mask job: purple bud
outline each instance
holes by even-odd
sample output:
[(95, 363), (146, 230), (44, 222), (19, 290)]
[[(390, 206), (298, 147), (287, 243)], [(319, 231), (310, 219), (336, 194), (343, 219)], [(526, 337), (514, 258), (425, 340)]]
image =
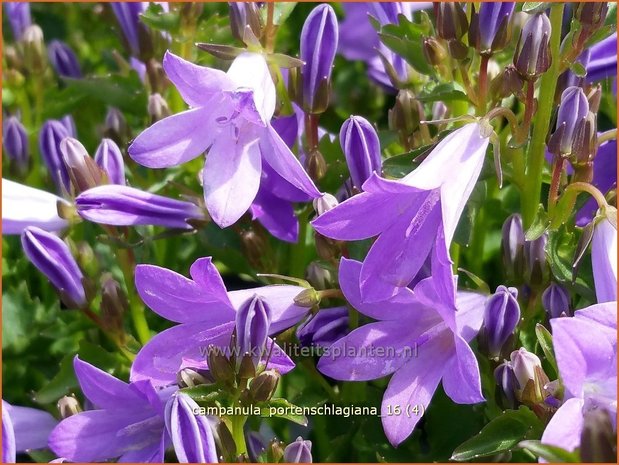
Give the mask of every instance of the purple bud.
[(546, 258), (545, 248), (547, 243), (547, 236), (545, 232), (542, 236), (532, 241), (525, 241), (524, 248), (524, 256), (525, 260), (527, 277), (529, 284), (536, 286), (543, 284), (546, 280), (548, 273), (548, 268)]
[(126, 120), (121, 111), (111, 106), (106, 115), (104, 125), (104, 135), (112, 139), (119, 144), (121, 144), (128, 138), (129, 132)]
[(340, 143), (346, 158), (352, 181), (354, 186), (360, 190), (364, 182), (375, 172), (380, 172), (382, 167), (379, 138), (374, 128), (366, 119), (359, 116), (352, 116), (345, 121), (340, 130)]
[(545, 387), (549, 381), (547, 376), (543, 371), (540, 359), (534, 353), (528, 352), (525, 348), (521, 348), (511, 353), (510, 358), (517, 384), (516, 396), (518, 400), (528, 405), (533, 405), (543, 402), (547, 395)]
[(261, 37), (260, 8), (258, 2), (228, 2), (229, 8), (230, 25), (233, 36), (241, 42), (245, 42), (246, 34), (247, 27), (256, 38)]
[(165, 408), (165, 425), (172, 442), (179, 463), (217, 463), (218, 459), (212, 430), (207, 416), (196, 414), (200, 409), (197, 403), (187, 395), (177, 391), (167, 402)]
[(339, 203), (337, 199), (331, 194), (325, 193), (320, 197), (313, 200), (313, 206), (315, 210), (317, 215), (319, 216), (328, 211), (336, 207)]
[(501, 391), (504, 404), (504, 408), (515, 408), (516, 404), (516, 397), (515, 393), (518, 386), (514, 372), (510, 362), (505, 361), (494, 370), (494, 378)]
[(459, 41), (467, 31), (469, 26), (465, 10), (461, 4), (457, 2), (442, 2), (438, 3), (434, 3), (435, 10), (437, 31), (440, 38), (449, 41)]
[(87, 302), (83, 282), (83, 275), (71, 253), (67, 244), (55, 235), (36, 227), (29, 227), (24, 230), (21, 237), (23, 249), (27, 257), (39, 271), (45, 275), (57, 289), (66, 305), (71, 308), (82, 308)]
[(68, 137), (61, 141), (60, 148), (65, 166), (69, 176), (72, 188), (74, 193), (80, 193), (91, 188), (98, 186), (102, 183), (103, 173), (101, 169), (97, 166), (84, 147), (76, 138)]
[(12, 116), (3, 121), (3, 145), (8, 158), (22, 170), (27, 167), (29, 154), (28, 140), (26, 130), (17, 117)]
[(520, 319), (520, 310), (517, 298), (518, 294), (517, 289), (512, 287), (508, 288), (502, 285), (497, 288), (495, 293), (486, 300), (484, 316), (484, 325), (482, 329), (482, 337), (491, 357), (495, 358), (499, 357), (504, 346), (510, 338)]
[(328, 105), (329, 83), (338, 42), (338, 25), (336, 16), (332, 7), (327, 4), (321, 4), (312, 10), (305, 22), (301, 33), (300, 50), (300, 59), (305, 62), (301, 70), (303, 83), (302, 88), (303, 92), (302, 105), (306, 113), (322, 113)]
[(472, 21), (469, 36), (471, 39), (471, 44), (475, 46), (480, 53), (485, 54), (490, 54), (503, 48), (507, 43), (509, 39), (509, 25), (515, 2), (482, 2), (480, 6), (479, 12)]
[(300, 342), (304, 346), (309, 346), (313, 345), (326, 348), (331, 346), (335, 342), (345, 336), (348, 332), (349, 324), (348, 309), (345, 307), (322, 309), (298, 328), (297, 332), (297, 336)]
[(521, 216), (518, 214), (513, 214), (506, 219), (502, 227), (502, 237), (501, 246), (504, 266), (507, 272), (506, 274), (513, 280), (522, 278), (524, 267), (524, 247), (525, 239)]
[(60, 150), (60, 144), (63, 139), (70, 136), (65, 126), (61, 121), (55, 120), (48, 120), (41, 128), (39, 139), (39, 146), (41, 155), (54, 182), (60, 192), (64, 189), (69, 191), (70, 187), (68, 173), (62, 159), (62, 154)]
[(12, 31), (14, 40), (17, 41), (21, 40), (24, 30), (31, 25), (30, 2), (3, 2), (9, 21)]
[(556, 318), (562, 316), (570, 316), (570, 299), (568, 291), (562, 286), (553, 282), (548, 287), (542, 294), (542, 304), (550, 319), (551, 318)]
[(193, 203), (172, 199), (126, 186), (111, 184), (96, 187), (88, 190), (76, 197), (75, 202), (79, 215), (85, 219), (97, 223), (119, 226), (142, 225), (153, 225), (184, 229), (191, 229), (190, 220), (204, 221), (204, 212)]
[(236, 335), (240, 358), (249, 353), (256, 367), (265, 352), (271, 320), (271, 311), (269, 307), (262, 297), (254, 294), (253, 298), (247, 300), (238, 310), (236, 314)]
[(574, 86), (568, 88), (562, 93), (557, 118), (556, 130), (551, 137), (548, 145), (551, 152), (558, 154), (571, 154), (573, 150), (574, 141), (578, 126), (582, 124), (589, 112), (589, 104), (586, 96), (582, 88)]
[(302, 437), (298, 437), (295, 442), (288, 445), (284, 450), (283, 462), (290, 463), (312, 463), (313, 458), (311, 452), (312, 443), (308, 440), (303, 440)]
[(552, 58), (550, 54), (549, 40), (551, 33), (551, 24), (546, 14), (542, 12), (531, 16), (525, 24), (521, 31), (513, 61), (513, 64), (524, 79), (535, 80), (550, 67)]
[(140, 37), (145, 34), (145, 26), (141, 23), (139, 15), (144, 11), (144, 2), (111, 2), (111, 7), (121, 28), (123, 36), (130, 52), (133, 56), (140, 57), (141, 46)]
[(94, 158), (95, 161), (100, 168), (104, 170), (107, 175), (109, 183), (114, 184), (125, 185), (125, 170), (123, 156), (117, 144), (111, 139), (104, 138), (99, 145), (96, 151)]
[(70, 137), (77, 138), (77, 132), (75, 122), (73, 118), (70, 114), (63, 116), (59, 121), (63, 124), (66, 129), (67, 130)]
[(48, 55), (50, 62), (58, 75), (62, 77), (76, 78), (81, 78), (82, 74), (80, 66), (76, 56), (72, 49), (65, 43), (54, 39), (48, 46)]

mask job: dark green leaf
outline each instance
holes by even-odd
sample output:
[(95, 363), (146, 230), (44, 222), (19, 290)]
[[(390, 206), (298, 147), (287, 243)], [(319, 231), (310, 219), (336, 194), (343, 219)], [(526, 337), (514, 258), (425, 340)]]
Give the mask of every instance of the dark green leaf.
[(576, 463), (580, 462), (580, 458), (578, 452), (570, 452), (559, 447), (543, 444), (537, 440), (527, 440), (519, 443), (518, 446), (529, 451), (538, 457), (550, 462), (557, 463)]
[(215, 384), (208, 384), (204, 385), (201, 385), (189, 388), (185, 388), (180, 391), (189, 396), (197, 402), (206, 404), (210, 404), (220, 399), (221, 395), (220, 391), (222, 386)]
[(522, 7), (522, 11), (530, 14), (534, 14), (540, 12), (542, 12), (551, 6), (549, 2), (525, 2)]
[(305, 427), (308, 423), (307, 417), (304, 415), (296, 413), (295, 410), (301, 408), (291, 403), (287, 400), (282, 398), (274, 398), (267, 402), (258, 404), (261, 409), (262, 416), (267, 417), (277, 417), (286, 419)]
[(418, 100), (422, 102), (429, 102), (442, 101), (444, 102), (457, 100), (462, 101), (469, 101), (469, 100), (463, 88), (457, 83), (444, 83), (436, 86), (429, 90), (424, 89), (417, 97)]
[(63, 396), (69, 393), (69, 391), (78, 387), (78, 383), (74, 373), (73, 364), (74, 354), (67, 354), (60, 363), (59, 371), (57, 373), (50, 381), (50, 382), (37, 392), (34, 396), (35, 401), (41, 404), (45, 404), (55, 402)]
[(435, 145), (428, 145), (413, 150), (407, 153), (397, 155), (387, 158), (383, 163), (383, 172), (387, 177), (398, 178), (402, 178), (414, 170), (418, 165), (414, 160), (426, 153), (428, 153)]
[(528, 241), (532, 241), (540, 237), (545, 232), (547, 228), (549, 223), (547, 214), (542, 204), (540, 204), (533, 223), (530, 227), (525, 234), (525, 239)]
[(150, 27), (157, 30), (167, 32), (175, 32), (178, 30), (180, 23), (180, 15), (178, 11), (174, 11), (166, 12), (161, 5), (154, 3), (150, 3), (149, 7), (140, 16), (143, 22)]
[(538, 323), (535, 328), (535, 332), (539, 343), (548, 361), (551, 365), (554, 371), (554, 375), (558, 373), (556, 361), (554, 354), (553, 346), (552, 337), (551, 333), (542, 325)]

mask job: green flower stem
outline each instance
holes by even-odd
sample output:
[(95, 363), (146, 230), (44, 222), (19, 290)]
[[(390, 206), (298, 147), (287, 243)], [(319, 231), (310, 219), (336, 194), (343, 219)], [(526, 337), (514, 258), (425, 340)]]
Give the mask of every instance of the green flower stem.
[(312, 232), (308, 227), (309, 216), (311, 209), (307, 209), (298, 215), (299, 223), (299, 229), (298, 242), (292, 245), (289, 260), (289, 275), (295, 277), (304, 277), (310, 240), (312, 239), (307, 236)]
[(538, 105), (531, 143), (529, 145), (526, 174), (524, 181), (524, 188), (522, 200), (522, 214), (525, 231), (533, 224), (540, 201), (543, 169), (545, 160), (545, 139), (549, 128), (551, 115), (554, 104), (554, 96), (559, 73), (560, 59), (559, 61), (562, 17), (564, 8), (563, 4), (557, 3), (552, 5), (550, 16), (552, 31), (550, 41), (551, 55), (553, 59), (551, 67), (541, 78), (540, 88), (538, 98)]
[(236, 451), (237, 455), (243, 454), (247, 455), (247, 448), (244, 433), (244, 425), (247, 417), (243, 416), (231, 416), (229, 417), (232, 428), (231, 432), (236, 446)]
[(129, 301), (130, 313), (136, 332), (139, 342), (143, 345), (149, 341), (151, 336), (149, 327), (145, 317), (144, 309), (135, 290), (134, 283), (135, 258), (131, 249), (125, 249), (121, 248), (117, 250), (119, 263), (122, 271), (127, 289), (127, 296)]

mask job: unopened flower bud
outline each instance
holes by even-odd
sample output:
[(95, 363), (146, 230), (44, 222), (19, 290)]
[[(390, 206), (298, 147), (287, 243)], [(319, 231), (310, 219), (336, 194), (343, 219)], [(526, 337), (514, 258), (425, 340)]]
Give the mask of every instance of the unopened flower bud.
[(70, 137), (77, 138), (77, 132), (75, 122), (73, 118), (70, 114), (68, 114), (59, 119), (59, 120), (66, 129)]
[(306, 171), (309, 175), (314, 181), (318, 181), (324, 177), (327, 171), (327, 165), (324, 157), (317, 147), (310, 150), (310, 152), (306, 159), (305, 164)]
[(312, 345), (328, 348), (335, 342), (348, 334), (349, 326), (348, 308), (344, 307), (337, 307), (335, 308), (321, 309), (314, 315), (309, 317), (307, 321), (300, 325), (297, 331), (297, 337), (302, 345), (308, 347)]
[(224, 462), (232, 462), (236, 457), (236, 444), (230, 431), (224, 421), (219, 421), (215, 429), (214, 437), (217, 447), (224, 459)]
[(306, 113), (317, 114), (326, 111), (329, 101), (330, 78), (338, 42), (338, 25), (335, 12), (329, 4), (321, 4), (312, 10), (308, 16), (302, 28), (300, 44), (300, 59), (305, 63), (301, 69), (302, 91), (301, 105)]
[(512, 95), (518, 95), (521, 93), (524, 86), (524, 81), (514, 66), (510, 64), (506, 66), (504, 70), (497, 77), (492, 80), (490, 88), (491, 94), (500, 99), (508, 97)]
[(281, 462), (284, 456), (284, 442), (274, 439), (267, 445), (267, 463), (277, 463)]
[(541, 12), (533, 15), (527, 21), (522, 29), (516, 48), (513, 63), (523, 79), (528, 80), (535, 80), (550, 67), (552, 59), (550, 50), (549, 41), (551, 33), (551, 25), (549, 20), (545, 13)]
[(109, 274), (105, 274), (102, 279), (102, 297), (101, 306), (102, 320), (108, 330), (120, 333), (123, 327), (123, 315), (129, 310), (129, 305), (127, 297), (121, 288), (119, 283)]
[(283, 456), (283, 461), (287, 463), (312, 463), (313, 458), (311, 452), (312, 445), (311, 441), (307, 440), (303, 440), (303, 437), (298, 437), (296, 441), (290, 444), (285, 448)]
[(275, 370), (266, 370), (253, 379), (249, 387), (249, 392), (252, 399), (257, 402), (263, 402), (271, 399), (277, 388), (281, 375)]
[(313, 200), (313, 206), (316, 213), (319, 216), (328, 211), (336, 207), (339, 203), (335, 197), (329, 193), (325, 193), (320, 197)]
[(585, 405), (583, 426), (580, 439), (580, 458), (583, 463), (615, 463), (617, 459), (617, 451), (615, 427), (613, 425), (613, 419), (608, 411), (603, 408), (594, 408), (588, 409)]
[(51, 177), (59, 192), (70, 190), (70, 182), (68, 172), (65, 165), (60, 147), (61, 141), (70, 135), (63, 123), (57, 120), (49, 120), (43, 124), (39, 137), (39, 147), (41, 155)]
[(71, 253), (67, 244), (54, 234), (45, 231), (36, 227), (28, 227), (23, 232), (21, 238), (23, 250), (29, 260), (39, 271), (45, 275), (59, 292), (62, 300), (68, 308), (83, 308), (87, 302), (83, 281), (84, 277)]
[(578, 2), (573, 16), (580, 22), (584, 29), (590, 33), (600, 28), (604, 24), (608, 11), (608, 2)]
[(569, 293), (565, 287), (553, 282), (545, 290), (542, 295), (542, 304), (549, 318), (557, 318), (561, 316), (571, 316)]
[(426, 61), (433, 66), (438, 66), (444, 64), (446, 59), (448, 58), (448, 52), (440, 41), (432, 37), (427, 37), (423, 39), (423, 48), (422, 48)]
[(109, 183), (114, 184), (125, 185), (125, 168), (122, 154), (117, 144), (112, 139), (104, 138), (99, 145), (94, 156), (94, 160), (99, 167), (105, 172)]
[(148, 113), (151, 118), (151, 124), (152, 124), (171, 115), (170, 110), (166, 101), (159, 93), (154, 93), (149, 96), (148, 103)]
[(469, 41), (477, 50), (481, 55), (489, 55), (504, 48), (510, 40), (510, 23), (511, 17), (515, 4), (514, 2), (482, 2), (478, 13), (473, 14), (469, 31)]
[(340, 130), (340, 143), (345, 156), (354, 187), (360, 190), (362, 185), (375, 172), (381, 173), (382, 164), (379, 139), (375, 129), (367, 120), (359, 116), (352, 116), (345, 121)]
[(501, 247), (503, 259), (503, 263), (508, 276), (512, 280), (518, 280), (523, 277), (524, 267), (524, 251), (525, 237), (521, 218), (519, 214), (514, 214), (506, 219), (502, 227), (502, 234)]
[[(394, 107), (388, 111), (388, 116), (389, 128), (394, 131), (398, 132), (401, 140), (406, 141), (410, 138), (419, 127), (419, 123), (423, 118), (424, 112), (420, 102), (415, 99), (414, 95), (410, 90), (402, 89), (398, 93)], [(403, 142), (403, 146), (407, 144)]]
[(547, 235), (544, 233), (538, 238), (532, 241), (525, 241), (524, 248), (524, 253), (526, 268), (526, 276), (529, 284), (535, 287), (538, 287), (544, 284), (547, 280), (549, 272), (546, 257), (545, 249), (547, 242)]
[(21, 42), (23, 49), (24, 65), (29, 72), (36, 74), (44, 72), (47, 63), (46, 50), (42, 30), (38, 25), (34, 24), (27, 27), (22, 35)]
[(468, 30), (469, 26), (465, 10), (461, 3), (457, 2), (441, 2), (434, 4), (436, 17), (436, 26), (439, 37), (447, 41), (460, 40)]
[(121, 111), (113, 107), (108, 110), (105, 118), (104, 129), (104, 136), (113, 139), (117, 144), (122, 145), (129, 139), (129, 129), (124, 116)]
[(322, 290), (327, 288), (331, 286), (333, 277), (331, 271), (319, 264), (319, 262), (314, 261), (309, 264), (306, 271), (305, 276), (308, 282), (316, 289)]
[(591, 179), (580, 175), (580, 165), (590, 165), (595, 156), (597, 148), (597, 117), (595, 113), (589, 111), (585, 117), (581, 120), (577, 126), (573, 137), (572, 148), (572, 155), (571, 159), (576, 172), (573, 181), (590, 182)]
[(236, 332), (238, 349), (240, 354), (250, 354), (254, 365), (257, 366), (263, 356), (266, 352), (266, 348), (271, 321), (271, 311), (269, 306), (262, 297), (255, 295), (249, 299), (240, 307), (236, 313)]
[(82, 410), (78, 400), (73, 396), (64, 396), (58, 400), (57, 404), (57, 408), (61, 418), (64, 419), (81, 412)]
[(207, 361), (210, 374), (216, 382), (229, 383), (235, 378), (235, 371), (230, 361), (221, 348), (210, 345), (207, 350)]
[(336, 257), (337, 257), (340, 252), (340, 248), (337, 242), (318, 233), (314, 233), (314, 239), (315, 245), (318, 256), (323, 260), (331, 260)]
[(500, 392), (500, 396), (503, 407), (513, 409), (517, 405), (516, 395), (516, 391), (518, 387), (518, 383), (515, 376), (513, 368), (510, 362), (505, 361), (494, 370), (494, 377)]
[(26, 168), (28, 164), (29, 156), (28, 138), (24, 127), (21, 123), (18, 118), (14, 116), (10, 116), (3, 121), (3, 144), (5, 152), (12, 164), (14, 164), (22, 173)]
[(269, 242), (262, 228), (253, 228), (249, 230), (245, 230), (240, 233), (241, 247), (243, 254), (254, 269), (261, 270), (264, 266), (264, 261), (265, 251), (269, 249)]
[(320, 303), (321, 298), (319, 293), (315, 289), (311, 288), (307, 288), (302, 291), (294, 298), (294, 302), (297, 306), (310, 308), (316, 306)]
[(517, 325), (520, 319), (520, 308), (517, 300), (518, 292), (516, 288), (508, 288), (504, 286), (499, 286), (494, 294), (486, 300), (483, 326), (481, 332), (480, 337), (490, 357), (498, 359), (502, 352), (507, 342), (511, 339), (513, 332)]
[(542, 368), (540, 359), (534, 354), (521, 347), (519, 350), (512, 352), (510, 358), (516, 380), (518, 384), (516, 392), (516, 396), (519, 401), (529, 405), (534, 405), (543, 402), (546, 396), (544, 387), (549, 381)]
[(201, 385), (213, 384), (214, 381), (209, 370), (198, 370), (190, 368), (184, 368), (177, 373), (177, 383), (180, 388), (191, 388), (196, 386)]
[(577, 128), (587, 116), (589, 112), (589, 105), (585, 94), (582, 88), (573, 86), (566, 89), (562, 94), (557, 117), (556, 129), (549, 141), (548, 146), (550, 152), (556, 155), (568, 155), (572, 153)]
[(11, 27), (14, 41), (20, 41), (27, 27), (31, 25), (30, 2), (2, 2)]
[(449, 113), (449, 109), (445, 103), (441, 101), (435, 101), (432, 106), (432, 120), (436, 121), (446, 119)]
[(141, 20), (140, 15), (148, 5), (141, 2), (112, 2), (110, 5), (115, 15), (122, 32), (122, 37), (127, 48), (130, 54), (144, 61), (152, 55), (153, 49), (152, 37), (149, 30)]
[(82, 77), (82, 72), (77, 58), (74, 52), (66, 43), (56, 40), (50, 42), (48, 49), (48, 55), (51, 65), (59, 76), (78, 79)]
[(245, 43), (247, 27), (250, 30), (252, 35), (257, 38), (261, 38), (261, 27), (259, 7), (257, 3), (253, 2), (228, 2), (229, 8), (230, 25), (233, 36), (240, 41)]
[(68, 137), (61, 141), (60, 148), (63, 158), (74, 192), (78, 194), (101, 184), (103, 176), (103, 172), (89, 155), (83, 145), (76, 139)]

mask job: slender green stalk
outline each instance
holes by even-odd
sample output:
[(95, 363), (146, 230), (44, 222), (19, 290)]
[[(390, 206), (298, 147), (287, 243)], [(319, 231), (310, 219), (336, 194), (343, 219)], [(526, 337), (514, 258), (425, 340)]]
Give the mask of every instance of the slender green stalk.
[(144, 309), (134, 289), (134, 277), (135, 261), (133, 253), (130, 249), (117, 249), (119, 262), (124, 278), (127, 289), (127, 296), (129, 301), (130, 313), (137, 336), (141, 344), (145, 344), (151, 339), (150, 330), (144, 314)]
[(306, 211), (299, 214), (299, 238), (297, 243), (292, 245), (289, 260), (289, 275), (295, 277), (304, 277), (307, 258), (308, 242), (308, 219), (309, 211)]
[(553, 62), (550, 68), (541, 78), (540, 88), (538, 98), (538, 106), (534, 121), (533, 135), (528, 151), (526, 175), (524, 181), (524, 188), (522, 200), (522, 213), (524, 226), (527, 230), (534, 222), (541, 194), (542, 176), (545, 159), (545, 139), (550, 123), (550, 119), (554, 103), (554, 96), (559, 73), (560, 60), (559, 60), (562, 18), (564, 8), (564, 4), (556, 3), (551, 6), (550, 18), (552, 29), (550, 41), (551, 54)]
[(232, 434), (236, 447), (237, 451), (237, 455), (247, 454), (247, 448), (244, 433), (244, 425), (246, 420), (246, 416), (231, 416), (230, 419), (232, 427)]

